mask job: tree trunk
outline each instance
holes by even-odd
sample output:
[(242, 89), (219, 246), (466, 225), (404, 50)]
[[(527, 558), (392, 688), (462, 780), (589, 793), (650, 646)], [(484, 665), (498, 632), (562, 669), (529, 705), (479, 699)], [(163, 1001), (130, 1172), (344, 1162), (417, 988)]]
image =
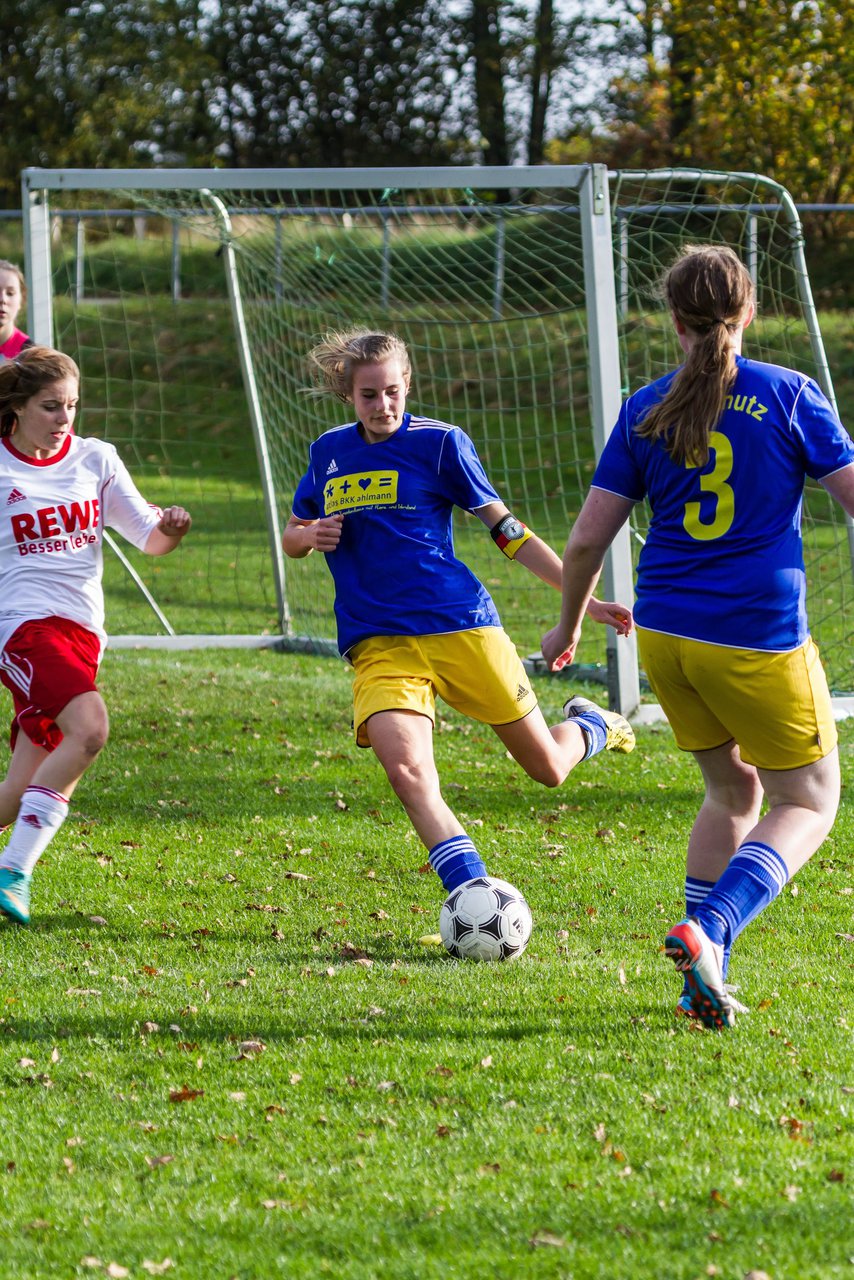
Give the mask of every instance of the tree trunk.
[(486, 165), (506, 165), (510, 164), (505, 113), (503, 62), (500, 33), (498, 0), (472, 0), (471, 19), (472, 50), (475, 68), (475, 91), (478, 125), (482, 140), (483, 160)]
[(542, 164), (544, 153), (544, 137), (554, 63), (554, 15), (553, 0), (540, 0), (535, 22), (533, 58), (531, 72), (531, 102), (528, 147), (528, 164)]

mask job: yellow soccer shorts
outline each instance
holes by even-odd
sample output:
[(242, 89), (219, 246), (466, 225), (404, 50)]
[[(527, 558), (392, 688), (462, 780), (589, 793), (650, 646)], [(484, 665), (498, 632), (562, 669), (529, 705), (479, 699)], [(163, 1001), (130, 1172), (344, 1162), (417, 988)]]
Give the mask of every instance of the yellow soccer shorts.
[(354, 724), (358, 746), (370, 746), (365, 724), (372, 715), (386, 710), (405, 710), (425, 715), (435, 724), (435, 701), (437, 694), (450, 706), (473, 719), (491, 725), (509, 724), (526, 717), (538, 702), (514, 645), (501, 627), (485, 627), (457, 632), (419, 636), (375, 636), (358, 643), (348, 654), (355, 670), (354, 693)]
[(770, 652), (726, 647), (637, 628), (641, 663), (671, 726), (679, 748), (693, 752), (718, 748), (734, 738), (745, 762), (767, 770), (788, 770), (812, 763), (831, 753), (838, 739), (827, 682), (817, 648), (811, 638), (794, 651)]

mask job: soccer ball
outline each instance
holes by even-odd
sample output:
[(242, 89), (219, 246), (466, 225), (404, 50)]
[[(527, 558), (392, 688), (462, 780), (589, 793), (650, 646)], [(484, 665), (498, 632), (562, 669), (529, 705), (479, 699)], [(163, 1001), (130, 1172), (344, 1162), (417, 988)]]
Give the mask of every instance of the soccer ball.
[(530, 937), (533, 922), (529, 906), (524, 898), (515, 887), (503, 880), (491, 877), (477, 877), (454, 889), (441, 908), (439, 928), (443, 944), (449, 953), (455, 957), (485, 961), (514, 959), (522, 954)]

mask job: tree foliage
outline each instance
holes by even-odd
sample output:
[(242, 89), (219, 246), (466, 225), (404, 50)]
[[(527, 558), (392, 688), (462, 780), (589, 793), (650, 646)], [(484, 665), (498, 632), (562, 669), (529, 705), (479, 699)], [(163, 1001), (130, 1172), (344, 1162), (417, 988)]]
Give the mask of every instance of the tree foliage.
[[(775, 177), (801, 199), (841, 201), (854, 199), (851, 99), (854, 92), (854, 48), (850, 39), (850, 0), (613, 0), (601, 11), (542, 0), (264, 0), (8, 0), (0, 8), (1, 204), (17, 206), (20, 169), (30, 165), (106, 166), (197, 165), (329, 167), (596, 159), (618, 166), (682, 165), (759, 171)], [(592, 83), (603, 86), (598, 96), (583, 90)]]

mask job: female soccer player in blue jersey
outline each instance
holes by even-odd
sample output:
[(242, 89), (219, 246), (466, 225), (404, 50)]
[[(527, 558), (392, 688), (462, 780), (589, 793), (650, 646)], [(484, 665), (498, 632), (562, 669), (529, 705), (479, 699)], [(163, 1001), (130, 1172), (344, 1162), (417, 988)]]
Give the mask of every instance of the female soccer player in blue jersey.
[[(357, 419), (323, 434), (311, 447), (309, 466), (298, 486), (282, 544), (287, 555), (298, 559), (316, 550), (325, 554), (334, 582), (339, 649), (355, 668), (354, 723), (358, 745), (374, 749), (447, 891), (487, 871), (474, 845), (443, 798), (431, 748), (436, 694), (465, 715), (491, 725), (508, 750), (531, 777), (550, 787), (561, 784), (575, 764), (606, 747), (626, 752), (635, 745), (631, 727), (622, 718), (578, 697), (565, 705), (566, 721), (549, 729), (514, 646), (503, 631), (493, 601), (477, 577), (453, 554), (452, 517), (455, 505), (478, 515), (501, 551), (559, 589), (562, 567), (558, 555), (511, 514), (487, 479), (471, 440), (459, 427), (406, 412), (411, 370), (407, 348), (396, 336), (359, 330), (329, 336), (309, 354), (323, 390), (352, 405)], [(589, 600), (589, 615), (627, 635), (633, 624), (628, 608)]]
[[(686, 875), (687, 917), (672, 928), (664, 946), (687, 981), (679, 1007), (712, 1027), (730, 1026), (740, 1008), (724, 985), (729, 952), (736, 937), (774, 898), (821, 844), (835, 820), (840, 788), (837, 736), (826, 679), (807, 625), (801, 523), (804, 478), (818, 480), (849, 514), (854, 515), (854, 445), (817, 385), (801, 373), (742, 357), (742, 335), (754, 316), (754, 289), (747, 270), (730, 248), (688, 247), (664, 278), (664, 292), (685, 358), (682, 367), (629, 396), (605, 448), (565, 551), (561, 621), (542, 641), (549, 667), (558, 670), (574, 640), (606, 550), (636, 503), (647, 497), (652, 512), (648, 537), (639, 559), (635, 613), (641, 659), (681, 748), (693, 752), (705, 781), (705, 796), (689, 838)], [(760, 819), (763, 796), (769, 808)]]

